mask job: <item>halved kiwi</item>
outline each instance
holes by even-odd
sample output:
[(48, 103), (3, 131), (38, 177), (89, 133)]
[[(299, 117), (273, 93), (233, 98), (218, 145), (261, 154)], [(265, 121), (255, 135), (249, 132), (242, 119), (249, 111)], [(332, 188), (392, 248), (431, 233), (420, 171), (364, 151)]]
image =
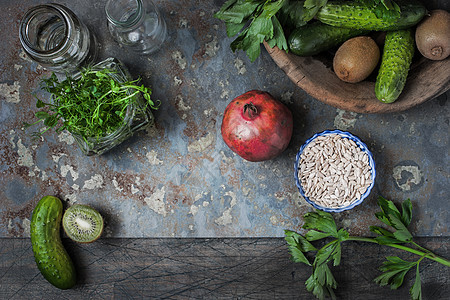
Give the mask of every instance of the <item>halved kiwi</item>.
[(103, 219), (99, 212), (93, 208), (87, 205), (75, 204), (67, 209), (64, 213), (62, 223), (64, 230), (69, 238), (77, 242), (84, 243), (90, 243), (98, 239), (102, 233), (104, 224)]

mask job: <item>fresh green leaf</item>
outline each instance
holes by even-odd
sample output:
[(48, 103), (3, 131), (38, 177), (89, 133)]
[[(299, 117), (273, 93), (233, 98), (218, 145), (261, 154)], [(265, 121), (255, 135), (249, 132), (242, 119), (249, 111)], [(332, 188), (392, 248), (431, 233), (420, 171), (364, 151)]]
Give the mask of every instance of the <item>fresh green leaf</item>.
[(227, 22), (239, 24), (248, 19), (252, 15), (259, 5), (261, 5), (261, 1), (232, 0), (226, 2), (217, 13), (214, 14), (214, 17)]
[(331, 235), (328, 233), (326, 233), (314, 230), (310, 230), (305, 234), (305, 238), (309, 241), (314, 241), (325, 238), (329, 237)]
[(374, 279), (376, 280), (374, 281), (383, 286), (390, 284), (391, 289), (396, 289), (402, 285), (404, 278), (406, 274), (410, 269), (416, 265), (416, 262), (411, 262), (405, 261), (395, 256), (389, 256), (385, 258), (387, 259), (379, 269), (384, 273)]
[(323, 247), (317, 251), (316, 256), (314, 262), (314, 266), (319, 266), (327, 263), (333, 259), (333, 258), (338, 257), (338, 263), (340, 260), (340, 243), (338, 240), (334, 240)]
[(47, 104), (42, 101), (43, 100), (37, 99), (36, 106), (36, 108), (42, 108), (46, 106)]
[(275, 1), (267, 1), (264, 3), (263, 10), (261, 14), (261, 16), (267, 19), (271, 19), (281, 8), (283, 5), (285, 1), (286, 0), (279, 0)]
[(273, 25), (271, 19), (268, 19), (261, 15), (254, 19), (254, 20), (249, 27), (248, 35), (257, 36), (261, 36), (263, 41), (266, 36), (270, 38), (274, 37), (273, 36)]
[(321, 8), (321, 7), (325, 6), (328, 1), (326, 0), (305, 0), (304, 3), (304, 7), (308, 9)]
[(280, 10), (279, 14), (280, 22), (287, 30), (293, 30), (300, 27), (305, 25), (314, 18), (317, 13), (328, 1), (326, 0), (312, 0), (302, 1), (290, 0), (285, 2)]
[(50, 127), (54, 127), (58, 121), (59, 117), (59, 116), (55, 114), (50, 116), (49, 116), (45, 119), (44, 124), (46, 126)]
[(50, 116), (48, 112), (44, 111), (39, 111), (35, 113), (35, 116), (39, 119), (44, 120)]
[(411, 213), (410, 209), (412, 209), (408, 203), (405, 204), (403, 210), (402, 215), (399, 211), (393, 202), (387, 200), (379, 196), (378, 203), (382, 211), (375, 214), (377, 218), (386, 224), (393, 227), (396, 231), (392, 234), (395, 238), (403, 242), (408, 242), (412, 240), (412, 236), (406, 227), (409, 225)]
[(246, 24), (246, 22), (241, 22), (243, 23), (226, 23), (226, 27), (227, 35), (228, 37), (232, 37), (239, 33), (243, 28)]
[(276, 16), (272, 16), (273, 30), (273, 36), (270, 40), (266, 40), (270, 47), (272, 48), (276, 46), (280, 49), (286, 49), (287, 52), (288, 47), (286, 39), (281, 25)]
[(310, 266), (311, 264), (304, 254), (304, 252), (313, 251), (317, 251), (317, 249), (311, 244), (301, 235), (293, 231), (285, 230), (285, 240), (287, 241), (289, 250), (291, 255), (291, 259), (295, 262), (299, 262), (304, 263)]
[(385, 229), (378, 226), (370, 226), (370, 231), (371, 231), (379, 235), (375, 239), (378, 243), (382, 245), (393, 244), (404, 243), (404, 241), (399, 240), (395, 238), (393, 233)]
[(276, 18), (275, 15), (287, 0), (270, 1), (239, 0), (235, 1), (227, 1), (214, 16), (219, 19), (225, 21), (228, 37), (239, 34), (230, 45), (232, 51), (240, 50), (244, 50), (252, 63), (259, 57), (261, 50), (260, 44), (266, 41), (271, 45), (281, 47), (282, 50), (287, 50), (288, 48), (283, 29)]
[(331, 297), (332, 299), (336, 299), (333, 289), (337, 289), (337, 283), (332, 273), (327, 264), (324, 264), (314, 268), (312, 275), (309, 277), (305, 283), (307, 290), (311, 292), (319, 299), (325, 299), (325, 297)]
[(398, 240), (405, 242), (409, 242), (411, 241), (413, 237), (412, 235), (407, 229), (402, 222), (395, 218), (392, 218), (392, 221), (395, 226), (394, 228), (398, 229), (394, 232), (394, 237)]
[(305, 214), (304, 217), (305, 224), (303, 226), (304, 229), (309, 229), (321, 231), (330, 235), (334, 237), (338, 237), (337, 227), (333, 218), (330, 213), (325, 212), (320, 210), (316, 210), (315, 212), (310, 212)]
[(412, 300), (420, 300), (422, 299), (421, 286), (421, 279), (419, 269), (419, 264), (417, 264), (416, 269), (416, 274), (415, 281), (413, 285), (410, 290), (410, 293)]
[(333, 266), (338, 266), (340, 264), (341, 258), (341, 243), (339, 242), (337, 242), (334, 250), (331, 257), (332, 257), (333, 261)]
[(410, 222), (411, 224), (412, 216), (412, 204), (409, 198), (402, 203), (402, 213), (401, 218), (402, 216), (402, 222), (406, 225), (404, 226), (409, 226)]

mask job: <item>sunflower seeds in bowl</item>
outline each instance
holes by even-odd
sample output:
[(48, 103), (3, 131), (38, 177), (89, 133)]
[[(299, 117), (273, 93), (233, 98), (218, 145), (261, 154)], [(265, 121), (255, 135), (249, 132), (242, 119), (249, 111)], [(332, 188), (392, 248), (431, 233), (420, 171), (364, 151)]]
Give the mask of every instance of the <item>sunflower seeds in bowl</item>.
[(365, 144), (357, 137), (348, 132), (337, 130), (332, 131), (326, 131), (316, 134), (305, 142), (297, 154), (295, 162), (295, 171), (294, 176), (301, 195), (305, 198), (305, 200), (316, 208), (329, 212), (339, 212), (350, 209), (361, 203), (369, 194), (374, 184), (376, 172), (373, 156)]

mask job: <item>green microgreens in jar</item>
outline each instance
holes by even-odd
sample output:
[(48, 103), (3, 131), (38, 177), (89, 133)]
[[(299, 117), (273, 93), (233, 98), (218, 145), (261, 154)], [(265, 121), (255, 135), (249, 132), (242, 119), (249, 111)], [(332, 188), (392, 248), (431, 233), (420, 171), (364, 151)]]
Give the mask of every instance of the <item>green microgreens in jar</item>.
[[(25, 123), (26, 128), (42, 121), (47, 128), (33, 134), (38, 137), (53, 127), (58, 132), (64, 130), (80, 135), (85, 139), (92, 138), (99, 139), (113, 133), (124, 125), (128, 107), (132, 104), (136, 104), (137, 109), (145, 110), (149, 108), (155, 109), (159, 108), (159, 103), (155, 104), (151, 99), (151, 89), (139, 84), (139, 79), (133, 80), (118, 80), (119, 76), (116, 71), (108, 68), (97, 70), (88, 67), (81, 70), (77, 80), (69, 75), (61, 82), (54, 73), (48, 78), (42, 80), (40, 85), (41, 89), (51, 94), (51, 101), (47, 102), (37, 99), (36, 107), (42, 109), (34, 114), (39, 120), (31, 124)], [(136, 102), (140, 92), (145, 100), (144, 108)]]

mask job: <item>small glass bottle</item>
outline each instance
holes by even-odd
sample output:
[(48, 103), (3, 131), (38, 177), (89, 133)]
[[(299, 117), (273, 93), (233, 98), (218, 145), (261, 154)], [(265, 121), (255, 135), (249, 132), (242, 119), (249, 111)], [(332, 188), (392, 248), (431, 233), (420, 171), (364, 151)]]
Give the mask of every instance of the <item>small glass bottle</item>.
[(152, 0), (108, 0), (105, 7), (105, 10), (108, 22), (108, 28), (111, 34), (116, 41), (128, 47), (134, 51), (143, 54), (149, 54), (154, 52), (159, 49), (164, 42), (167, 36), (167, 27), (165, 21)]
[(64, 6), (52, 3), (48, 4), (35, 6), (28, 10), (20, 22), (20, 29), (19, 36), (21, 44), (26, 54), (33, 60), (37, 62), (47, 69), (57, 72), (63, 72), (72, 73), (77, 70), (80, 66), (94, 61), (97, 55), (97, 51), (96, 38), (71, 10)]

